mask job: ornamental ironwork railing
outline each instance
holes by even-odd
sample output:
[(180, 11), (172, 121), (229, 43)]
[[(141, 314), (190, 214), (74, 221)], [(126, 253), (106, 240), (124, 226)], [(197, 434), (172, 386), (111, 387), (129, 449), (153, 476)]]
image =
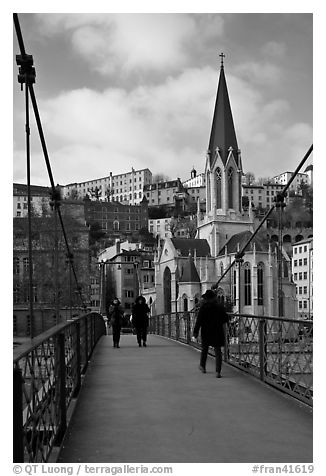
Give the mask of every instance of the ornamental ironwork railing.
[[(312, 406), (313, 396), (313, 325), (312, 321), (240, 314), (229, 314), (229, 322), (224, 350), (224, 361), (248, 373)], [(168, 314), (163, 314), (151, 317), (150, 322), (150, 332), (183, 342), (196, 347), (200, 347), (200, 337), (196, 343), (192, 338), (192, 334), (196, 318), (196, 311), (187, 311)]]
[(102, 316), (96, 313), (90, 313), (76, 319), (56, 326), (29, 342), (14, 349), (13, 374), (13, 461), (18, 463), (27, 462), (47, 462), (54, 447), (60, 445), (67, 427), (67, 411), (72, 400), (78, 394), (81, 384), (81, 377), (86, 371), (89, 359), (100, 337), (105, 334), (105, 325)]

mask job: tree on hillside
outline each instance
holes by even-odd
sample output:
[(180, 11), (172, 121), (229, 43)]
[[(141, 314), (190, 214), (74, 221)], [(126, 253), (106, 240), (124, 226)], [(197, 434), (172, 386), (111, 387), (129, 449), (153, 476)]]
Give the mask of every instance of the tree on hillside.
[(163, 173), (157, 173), (152, 176), (152, 182), (155, 183), (165, 182), (171, 180), (170, 177)]
[(249, 171), (250, 172), (245, 173), (245, 184), (248, 185), (253, 185), (255, 182), (255, 177), (254, 173)]

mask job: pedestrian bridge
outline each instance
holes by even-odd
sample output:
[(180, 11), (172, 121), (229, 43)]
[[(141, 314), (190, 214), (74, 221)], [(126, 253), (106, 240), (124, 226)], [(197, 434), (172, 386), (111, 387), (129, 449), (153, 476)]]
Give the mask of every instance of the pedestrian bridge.
[[(161, 462), (180, 463), (313, 462), (313, 448), (311, 386), (307, 394), (309, 350), (308, 337), (295, 339), (292, 332), (292, 350), (301, 348), (299, 360), (306, 359), (300, 371), (300, 384), (284, 385), (284, 375), (273, 387), (268, 380), (268, 374), (273, 375), (272, 362), (265, 356), (264, 371), (259, 370), (258, 379), (250, 369), (257, 360), (264, 357), (262, 343), (251, 334), (252, 344), (243, 340), (239, 330), (226, 350), (221, 379), (216, 379), (213, 358), (208, 359), (206, 375), (198, 371), (199, 349), (187, 343), (192, 320), (188, 316), (160, 316), (152, 321), (147, 348), (138, 347), (135, 335), (122, 335), (119, 349), (113, 348), (112, 336), (104, 334), (104, 325), (98, 315), (93, 314), (63, 325), (41, 337), (28, 348), (15, 349), (14, 365), (14, 461), (56, 461), (60, 463), (88, 462), (93, 463), (144, 463)], [(279, 334), (276, 344), (282, 352), (282, 360), (276, 354), (278, 365), (292, 361), (292, 370), (296, 367), (289, 353), (289, 333), (281, 343)], [(297, 398), (290, 393), (306, 387), (305, 393)], [(272, 345), (262, 333), (265, 350)], [(257, 332), (266, 329), (266, 320), (257, 327)], [(250, 364), (244, 366), (242, 358)], [(80, 366), (82, 373), (75, 371)], [(277, 351), (273, 346), (271, 354)]]

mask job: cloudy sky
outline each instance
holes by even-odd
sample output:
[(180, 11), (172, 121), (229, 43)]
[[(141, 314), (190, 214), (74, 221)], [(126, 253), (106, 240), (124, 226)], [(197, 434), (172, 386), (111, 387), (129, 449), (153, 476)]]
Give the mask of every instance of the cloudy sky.
[[(188, 14), (148, 13), (36, 14), (26, 13), (19, 16), (26, 52), (33, 55), (37, 75), (35, 89), (45, 134), (55, 182), (63, 184), (88, 180), (129, 171), (133, 167), (137, 169), (148, 167), (154, 174), (163, 173), (171, 178), (188, 179), (193, 164), (199, 173), (204, 169), (219, 74), (221, 51), (225, 54), (225, 71), (238, 141), (242, 154), (244, 172), (252, 171), (256, 177), (269, 177), (287, 170), (294, 170), (312, 142), (312, 101), (313, 37), (312, 13), (204, 13)], [(26, 183), (26, 163), (24, 125), (24, 96), (17, 81), (17, 67), (13, 56), (14, 182)], [(40, 185), (48, 185), (49, 181), (34, 121), (32, 115), (32, 159), (31, 182)], [(13, 54), (20, 53), (14, 32)]]

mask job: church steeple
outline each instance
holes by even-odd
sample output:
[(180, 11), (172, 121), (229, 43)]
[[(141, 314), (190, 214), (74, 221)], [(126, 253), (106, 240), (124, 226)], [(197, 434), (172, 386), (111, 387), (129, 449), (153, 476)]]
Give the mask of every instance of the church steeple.
[(215, 156), (215, 152), (217, 148), (225, 166), (229, 154), (230, 146), (233, 150), (233, 154), (238, 167), (239, 165), (239, 152), (234, 125), (225, 76), (224, 71), (224, 65), (223, 58), (226, 56), (222, 53), (220, 54), (221, 60), (220, 74), (216, 99), (209, 144), (208, 153), (211, 166)]

